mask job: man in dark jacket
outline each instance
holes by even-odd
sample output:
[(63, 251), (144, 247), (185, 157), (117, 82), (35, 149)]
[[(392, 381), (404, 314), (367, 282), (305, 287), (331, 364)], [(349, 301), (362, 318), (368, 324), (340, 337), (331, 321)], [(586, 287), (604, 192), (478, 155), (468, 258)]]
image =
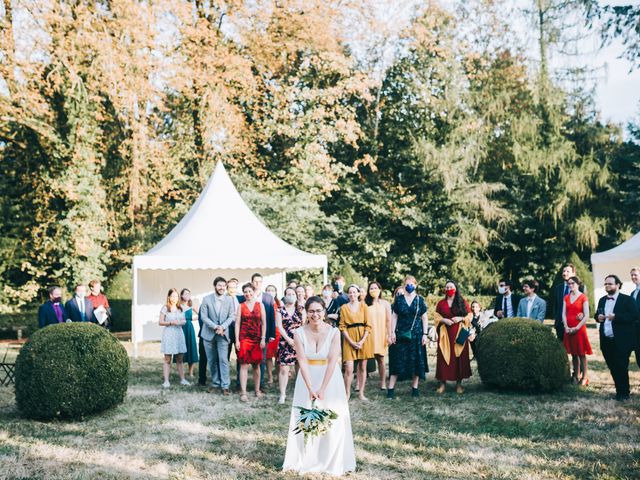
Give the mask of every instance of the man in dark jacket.
[(48, 289), (49, 300), (39, 307), (38, 316), (39, 327), (42, 328), (48, 325), (67, 322), (68, 317), (62, 304), (61, 294), (62, 294), (60, 286), (53, 286)]
[(499, 293), (496, 297), (494, 304), (494, 314), (498, 319), (515, 317), (521, 297), (518, 295), (512, 292), (513, 288), (513, 283), (507, 279), (500, 279), (498, 289)]
[[(637, 308), (640, 313), (640, 267), (634, 266), (630, 272), (631, 279), (635, 286), (634, 290), (631, 294), (631, 296), (634, 300)], [(640, 368), (640, 323), (638, 323), (636, 327), (637, 332), (637, 344), (635, 350), (636, 362)]]
[(619, 292), (623, 282), (615, 275), (610, 275), (605, 278), (604, 284), (607, 295), (599, 299), (594, 319), (599, 323), (600, 345), (602, 352), (615, 384), (616, 392), (616, 400), (624, 401), (629, 399), (630, 391), (628, 369), (630, 353), (637, 347), (637, 335), (636, 331), (638, 319), (638, 310), (633, 298)]
[[(565, 296), (569, 294), (569, 288), (567, 282), (569, 278), (576, 275), (576, 270), (574, 265), (570, 263), (567, 263), (563, 266), (561, 275), (563, 280), (562, 282), (554, 286), (552, 291), (553, 305), (554, 325), (558, 340), (562, 342), (564, 335), (564, 326), (562, 318), (563, 305)], [(580, 286), (580, 291), (584, 293), (584, 286)]]
[(80, 284), (75, 287), (74, 293), (74, 297), (65, 304), (65, 310), (68, 318), (74, 322), (90, 322), (97, 323), (97, 319), (94, 317), (93, 312), (94, 308), (92, 303), (86, 296), (86, 286)]

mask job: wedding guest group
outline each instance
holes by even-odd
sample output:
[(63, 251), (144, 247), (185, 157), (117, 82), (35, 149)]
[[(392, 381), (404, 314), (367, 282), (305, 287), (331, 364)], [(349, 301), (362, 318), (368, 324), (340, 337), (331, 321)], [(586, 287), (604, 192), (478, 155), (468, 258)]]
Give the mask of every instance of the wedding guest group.
[(111, 329), (111, 309), (106, 295), (101, 292), (101, 283), (97, 280), (90, 280), (89, 285), (89, 294), (87, 294), (87, 287), (84, 283), (75, 285), (72, 298), (64, 304), (62, 298), (62, 288), (56, 284), (47, 289), (48, 300), (38, 308), (38, 320), (39, 328), (58, 323), (75, 322), (88, 322), (98, 324), (107, 329)]
[[(464, 394), (463, 381), (472, 376), (471, 353), (475, 356), (479, 338), (491, 322), (513, 317), (529, 318), (544, 324), (548, 303), (539, 295), (540, 283), (533, 278), (522, 281), (523, 298), (517, 295), (515, 283), (506, 277), (500, 279), (492, 310), (484, 312), (478, 299), (469, 303), (454, 279), (442, 284), (443, 295), (429, 313), (426, 299), (418, 293), (418, 283), (414, 275), (407, 275), (401, 285), (383, 287), (378, 281), (368, 282), (365, 287), (354, 283), (345, 288), (345, 278), (340, 274), (319, 290), (321, 296), (314, 296), (315, 289), (298, 281), (289, 282), (281, 297), (275, 284), (263, 288), (263, 276), (256, 272), (238, 292), (238, 279), (213, 278), (213, 293), (204, 297), (200, 306), (188, 287), (170, 289), (159, 314), (159, 325), (163, 327), (160, 349), (163, 356), (163, 388), (170, 388), (171, 363), (176, 364), (180, 385), (190, 385), (185, 373), (192, 377), (198, 364), (198, 384), (228, 397), (234, 385), (242, 402), (249, 401), (248, 388), (252, 388), (257, 399), (265, 398), (265, 384), (270, 387), (277, 377), (278, 404), (286, 403), (289, 378), (299, 372), (299, 353), (296, 349), (296, 332), (308, 322), (308, 299), (321, 299), (322, 318), (339, 332), (340, 361), (343, 389), (348, 400), (354, 389), (360, 401), (367, 402), (366, 386), (369, 373), (378, 371), (377, 388), (386, 392), (387, 399), (395, 399), (398, 382), (410, 381), (410, 396), (419, 397), (420, 380), (426, 380), (429, 370), (427, 346), (435, 357), (436, 394), (445, 393), (448, 382), (455, 382), (455, 393)], [(630, 277), (635, 287), (629, 296), (620, 292), (622, 283), (616, 275), (608, 276), (604, 285), (607, 295), (598, 300), (594, 314), (581, 279), (575, 273), (575, 266), (567, 262), (562, 269), (562, 281), (550, 290), (553, 301), (553, 326), (571, 360), (571, 382), (585, 388), (589, 385), (588, 356), (593, 354), (587, 328), (588, 318), (594, 318), (598, 325), (602, 352), (614, 382), (617, 400), (628, 400), (630, 392), (628, 369), (630, 355), (635, 350), (638, 363), (640, 355), (640, 267), (631, 268)], [(48, 288), (48, 299), (38, 310), (39, 327), (68, 322), (93, 322), (107, 327), (111, 309), (98, 280), (91, 280), (88, 290), (84, 284), (75, 285), (71, 299), (64, 302), (60, 285)], [(237, 362), (235, 383), (230, 377), (230, 359), (234, 349)], [(385, 297), (385, 290), (395, 292), (388, 301)], [(197, 320), (200, 327), (197, 337), (193, 323)]]

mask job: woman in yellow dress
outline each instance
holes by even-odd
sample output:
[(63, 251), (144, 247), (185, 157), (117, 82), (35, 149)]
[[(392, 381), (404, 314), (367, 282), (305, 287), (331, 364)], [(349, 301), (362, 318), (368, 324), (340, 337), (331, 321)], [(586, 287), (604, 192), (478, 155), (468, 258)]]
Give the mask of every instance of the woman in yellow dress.
[(365, 303), (359, 300), (360, 288), (356, 285), (351, 285), (347, 291), (349, 302), (341, 307), (339, 328), (342, 333), (343, 339), (342, 359), (344, 363), (344, 379), (347, 398), (350, 398), (351, 387), (354, 369), (354, 362), (358, 360), (357, 375), (358, 390), (360, 399), (364, 401), (368, 400), (364, 394), (366, 379), (366, 373), (367, 360), (374, 357), (373, 338), (371, 334), (371, 326), (368, 309)]
[(369, 320), (371, 324), (372, 331), (371, 335), (373, 339), (373, 351), (377, 364), (380, 377), (380, 389), (386, 391), (386, 373), (385, 358), (388, 352), (388, 345), (389, 327), (391, 323), (391, 308), (389, 302), (381, 298), (382, 292), (382, 287), (378, 282), (374, 281), (369, 283), (365, 300), (368, 310)]

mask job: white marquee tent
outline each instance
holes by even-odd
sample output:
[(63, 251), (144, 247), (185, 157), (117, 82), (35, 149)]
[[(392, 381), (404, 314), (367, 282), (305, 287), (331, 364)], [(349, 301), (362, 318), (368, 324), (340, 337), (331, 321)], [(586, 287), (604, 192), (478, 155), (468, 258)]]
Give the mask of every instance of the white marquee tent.
[[(138, 342), (161, 339), (162, 329), (158, 324), (159, 312), (166, 299), (169, 288), (189, 288), (193, 296), (199, 299), (213, 291), (212, 280), (219, 275), (228, 278), (237, 277), (241, 284), (248, 281), (255, 271), (264, 275), (264, 285), (273, 284), (283, 291), (286, 272), (318, 268), (323, 270), (323, 283), (327, 281), (327, 257), (301, 251), (282, 240), (260, 221), (244, 202), (230, 179), (222, 163), (218, 162), (209, 182), (191, 209), (164, 239), (145, 254), (133, 258), (132, 337), (136, 356)], [(197, 332), (197, 322), (193, 322)]]
[(635, 289), (635, 285), (630, 281), (630, 269), (635, 266), (640, 266), (640, 233), (638, 233), (630, 239), (614, 248), (603, 252), (595, 253), (591, 255), (591, 261), (593, 269), (593, 273), (595, 296), (596, 301), (605, 294), (603, 285), (606, 275), (615, 274), (624, 282), (622, 290), (625, 293), (630, 293)]

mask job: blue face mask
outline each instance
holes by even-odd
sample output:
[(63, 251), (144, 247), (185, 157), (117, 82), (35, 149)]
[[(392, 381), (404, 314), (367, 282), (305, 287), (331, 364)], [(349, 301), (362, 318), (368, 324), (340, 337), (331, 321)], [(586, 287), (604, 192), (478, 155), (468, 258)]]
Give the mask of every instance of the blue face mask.
[(416, 286), (412, 284), (407, 284), (405, 287), (405, 291), (410, 294), (414, 292), (416, 288)]

